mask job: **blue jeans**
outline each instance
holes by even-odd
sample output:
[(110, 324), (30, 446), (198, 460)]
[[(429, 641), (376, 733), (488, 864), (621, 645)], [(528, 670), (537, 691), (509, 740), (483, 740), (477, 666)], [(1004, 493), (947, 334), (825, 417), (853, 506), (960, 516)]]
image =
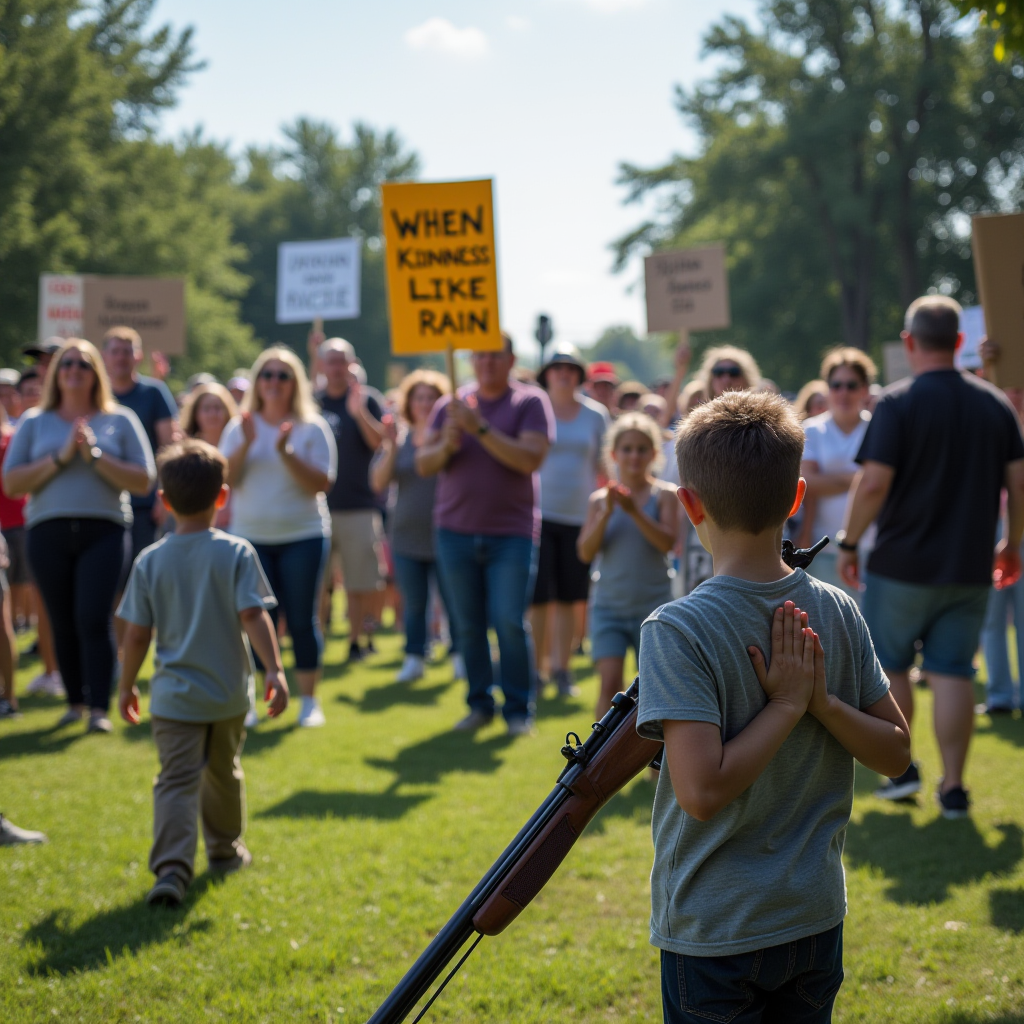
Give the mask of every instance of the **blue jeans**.
[(993, 587), (989, 593), (986, 617), (982, 630), (981, 641), (988, 677), (986, 702), (992, 707), (1010, 709), (1017, 705), (1008, 654), (1008, 639), (1007, 632), (1008, 618), (1012, 617), (1015, 626), (1019, 671), (1024, 671), (1024, 578), (1012, 586), (999, 591)]
[(402, 597), (404, 610), (405, 654), (423, 657), (426, 651), (430, 589), (429, 584), (432, 576), (437, 581), (443, 603), (449, 619), (449, 630), (452, 653), (459, 651), (457, 627), (447, 594), (437, 571), (437, 562), (417, 559), (411, 557), (393, 553), (395, 572)]
[[(292, 639), (296, 671), (313, 671), (320, 667), (323, 648), (323, 638), (318, 616), (318, 601), (324, 569), (328, 557), (330, 541), (322, 536), (280, 544), (253, 544), (264, 572), (279, 604), (269, 612), (276, 628), (280, 611), (284, 611), (288, 631)], [(262, 667), (254, 652), (257, 668)]]
[(842, 922), (833, 929), (795, 941), (742, 954), (714, 957), (695, 957), (661, 951), (663, 1010), (665, 1024), (705, 1024), (710, 1021), (738, 1024), (827, 1024), (831, 1019), (833, 1005), (844, 977), (842, 962)]
[(471, 710), (494, 714), (495, 704), (492, 692), (494, 683), (487, 624), (494, 627), (498, 642), (501, 672), (500, 682), (504, 698), (503, 714), (507, 720), (534, 716), (536, 688), (532, 653), (524, 618), (532, 591), (536, 566), (535, 547), (530, 537), (467, 534), (438, 528), (436, 540), (437, 563), (457, 626), (459, 646), (464, 658), (469, 686), (468, 703)]

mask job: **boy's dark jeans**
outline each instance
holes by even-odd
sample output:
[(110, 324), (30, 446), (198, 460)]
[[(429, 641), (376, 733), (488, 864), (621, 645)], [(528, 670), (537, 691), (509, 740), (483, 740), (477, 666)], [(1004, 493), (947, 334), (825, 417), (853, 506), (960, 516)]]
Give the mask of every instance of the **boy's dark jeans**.
[(737, 955), (717, 957), (694, 957), (661, 951), (663, 1009), (665, 1024), (696, 1024), (709, 1021), (739, 1024), (824, 1024), (831, 1020), (833, 1003), (844, 978), (842, 963), (842, 922), (833, 929), (792, 942)]

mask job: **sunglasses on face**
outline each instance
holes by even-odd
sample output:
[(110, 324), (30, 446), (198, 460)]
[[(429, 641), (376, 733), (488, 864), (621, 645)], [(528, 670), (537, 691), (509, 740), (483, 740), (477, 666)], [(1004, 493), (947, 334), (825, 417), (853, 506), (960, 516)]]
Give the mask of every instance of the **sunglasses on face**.
[(59, 369), (63, 370), (72, 368), (76, 368), (84, 370), (93, 370), (92, 364), (84, 360), (76, 359), (70, 359), (63, 359), (58, 363)]
[(262, 370), (259, 375), (259, 379), (266, 381), (270, 381), (275, 380), (283, 383), (293, 380), (293, 376), (289, 373), (285, 371)]
[(742, 375), (742, 371), (740, 367), (732, 365), (730, 366), (714, 366), (711, 372), (713, 377), (718, 377), (727, 376), (734, 379), (739, 379)]
[(859, 389), (863, 386), (859, 381), (847, 380), (833, 380), (829, 382), (829, 388), (835, 391), (846, 390), (852, 392)]

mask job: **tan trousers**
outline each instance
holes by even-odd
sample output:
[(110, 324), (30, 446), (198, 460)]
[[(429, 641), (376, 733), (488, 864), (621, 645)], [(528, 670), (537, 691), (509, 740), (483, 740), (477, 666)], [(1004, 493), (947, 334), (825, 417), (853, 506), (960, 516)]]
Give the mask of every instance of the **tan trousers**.
[(245, 738), (244, 715), (214, 723), (190, 723), (155, 717), (150, 720), (161, 767), (154, 783), (154, 839), (149, 861), (150, 868), (158, 877), (172, 870), (188, 885), (192, 880), (198, 836), (197, 819), (201, 818), (208, 861), (212, 863), (233, 858), (242, 844), (245, 821), (245, 789), (240, 757)]

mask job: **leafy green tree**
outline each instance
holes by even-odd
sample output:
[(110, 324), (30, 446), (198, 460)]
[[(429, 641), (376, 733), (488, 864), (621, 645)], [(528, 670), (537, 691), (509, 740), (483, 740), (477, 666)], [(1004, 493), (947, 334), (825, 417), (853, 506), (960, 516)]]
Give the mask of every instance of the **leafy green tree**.
[(980, 3), (970, 0), (954, 0), (955, 5), (962, 15), (969, 15), (975, 11), (980, 11), (983, 23), (994, 31), (996, 38), (993, 52), (997, 60), (1005, 60), (1008, 53), (1024, 54), (1024, 0), (984, 0)]
[(704, 339), (730, 338), (753, 351), (768, 374), (792, 388), (813, 374), (820, 351), (840, 342), (871, 348), (896, 337), (906, 303), (929, 286), (973, 302), (974, 284), (969, 242), (969, 217), (979, 211), (1016, 208), (1024, 190), (1024, 111), (1021, 104), (1022, 62), (1000, 64), (993, 56), (990, 33), (965, 33), (952, 8), (940, 0), (910, 0), (901, 10), (864, 0), (768, 0), (761, 9), (763, 27), (757, 30), (729, 16), (705, 37), (706, 52), (724, 58), (716, 77), (688, 92), (677, 88), (677, 108), (700, 136), (700, 154), (651, 169), (622, 164), (620, 181), (628, 187), (627, 201), (658, 196), (658, 214), (616, 243), (620, 266), (634, 251), (724, 239), (728, 247), (734, 328)]
[(672, 361), (664, 346), (659, 344), (656, 338), (639, 339), (629, 326), (613, 326), (606, 329), (593, 345), (583, 351), (584, 358), (589, 362), (600, 361), (612, 362), (623, 379), (634, 379), (648, 385), (661, 376), (672, 376)]
[(390, 354), (384, 273), (380, 193), (382, 182), (413, 179), (420, 169), (417, 155), (406, 152), (395, 131), (380, 132), (357, 122), (350, 142), (343, 141), (333, 126), (300, 118), (283, 132), (288, 142), (284, 148), (250, 149), (245, 156), (247, 170), (241, 185), (242, 196), (235, 213), (235, 238), (250, 254), (241, 267), (253, 282), (242, 301), (242, 315), (264, 342), (283, 341), (304, 355), (309, 325), (276, 325), (277, 246), (282, 242), (353, 236), (363, 239), (361, 314), (358, 319), (327, 322), (327, 335), (342, 335), (354, 344), (371, 382), (382, 387)]
[[(155, 0), (102, 0), (89, 6), (74, 0), (0, 0), (0, 310), (0, 357), (11, 361), (17, 349), (35, 336), (39, 273), (46, 271), (88, 271), (95, 237), (109, 208), (101, 199), (112, 186), (112, 165), (128, 134), (143, 135), (158, 111), (172, 103), (175, 88), (196, 65), (192, 61), (190, 31), (175, 34), (166, 26), (149, 35), (144, 28)], [(133, 197), (125, 193), (121, 201), (129, 204)]]

